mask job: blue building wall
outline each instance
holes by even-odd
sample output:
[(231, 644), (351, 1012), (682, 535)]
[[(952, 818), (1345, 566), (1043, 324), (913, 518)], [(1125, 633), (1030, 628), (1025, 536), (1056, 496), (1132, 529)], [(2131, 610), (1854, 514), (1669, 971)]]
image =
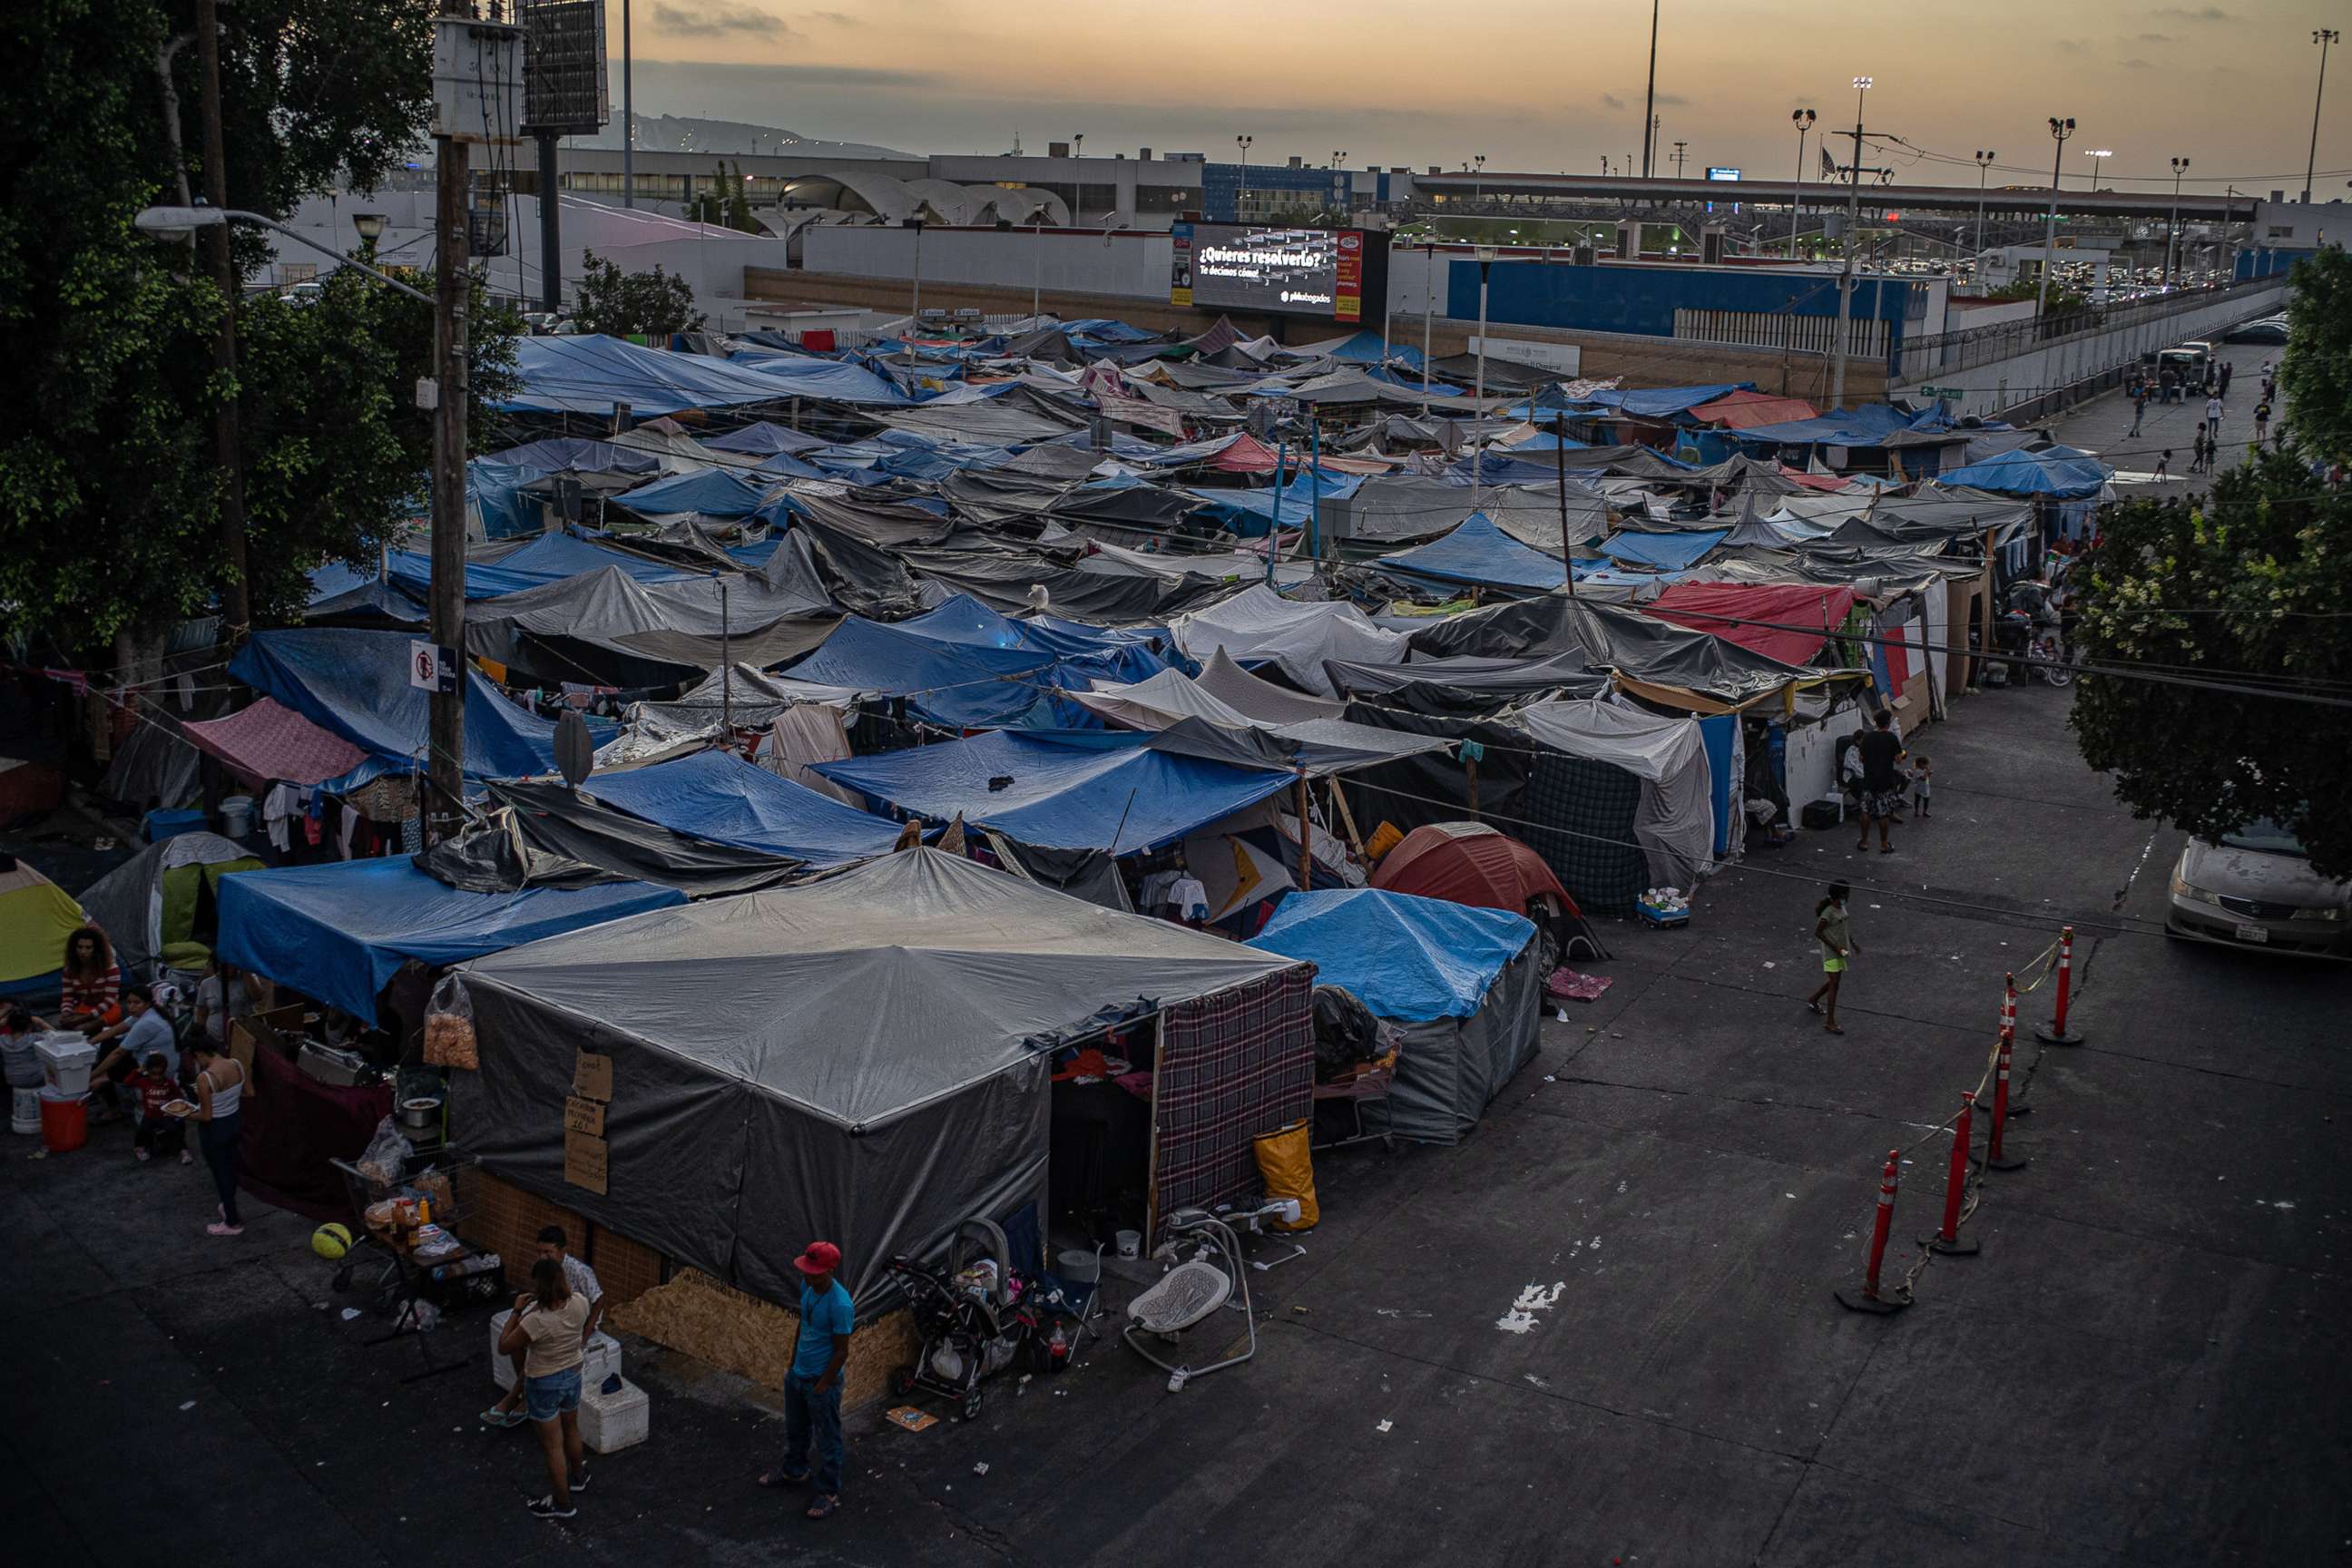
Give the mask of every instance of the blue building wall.
[[(1246, 178), (1246, 187), (1252, 194), (1275, 193), (1297, 194), (1303, 199), (1295, 205), (1331, 205), (1345, 211), (1349, 204), (1349, 172), (1325, 168), (1292, 168), (1285, 164), (1270, 166), (1206, 163), (1202, 167), (1203, 217), (1209, 221), (1241, 222), (1238, 201)], [(1386, 200), (1387, 175), (1382, 175), (1381, 199)]]
[[(1580, 266), (1536, 261), (1498, 261), (1492, 265), (1487, 311), (1490, 323), (1671, 336), (1677, 309), (1777, 313), (1792, 308), (1799, 316), (1835, 318), (1838, 291), (1829, 275), (1648, 266)], [(1854, 292), (1854, 316), (1889, 322), (1890, 354), (1898, 351), (1916, 285), (1906, 281), (1872, 277), (1864, 279)], [(1476, 321), (1478, 313), (1479, 268), (1474, 259), (1449, 258), (1444, 289), (1445, 314), (1458, 321)]]
[(2315, 249), (2291, 249), (2270, 247), (2256, 247), (2238, 250), (2234, 259), (2233, 279), (2240, 282), (2286, 273), (2298, 261), (2315, 255)]

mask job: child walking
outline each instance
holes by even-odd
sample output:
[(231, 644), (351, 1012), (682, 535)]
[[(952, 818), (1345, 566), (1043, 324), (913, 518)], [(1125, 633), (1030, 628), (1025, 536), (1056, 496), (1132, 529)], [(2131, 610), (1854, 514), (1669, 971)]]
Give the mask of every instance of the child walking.
[(1920, 755), (1915, 759), (1911, 771), (1911, 784), (1915, 813), (1917, 818), (1926, 819), (1930, 816), (1932, 784), (1930, 761), (1926, 755)]
[(1832, 884), (1816, 908), (1814, 935), (1822, 951), (1822, 967), (1827, 978), (1806, 1000), (1808, 1010), (1825, 1017), (1825, 1032), (1843, 1036), (1844, 1032), (1837, 1018), (1837, 1005), (1842, 979), (1853, 948), (1850, 932), (1850, 916), (1847, 907), (1850, 887), (1843, 882)]

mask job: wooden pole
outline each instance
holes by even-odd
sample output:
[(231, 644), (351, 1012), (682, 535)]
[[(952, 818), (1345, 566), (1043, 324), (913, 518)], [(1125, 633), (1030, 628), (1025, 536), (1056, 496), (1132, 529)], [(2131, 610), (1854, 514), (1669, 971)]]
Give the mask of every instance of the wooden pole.
[[(429, 616), (432, 641), (453, 651), (458, 664), (457, 689), (430, 696), (428, 776), (435, 787), (424, 811), (436, 841), (454, 834), (464, 817), (465, 556), (467, 525), (467, 337), (470, 289), (468, 210), (469, 148), (455, 137), (442, 137), (436, 146), (436, 333), (431, 500)], [(442, 16), (466, 16), (463, 0), (442, 0)]]
[(1301, 870), (1299, 884), (1301, 890), (1310, 889), (1313, 871), (1313, 833), (1309, 810), (1309, 780), (1302, 767), (1298, 772), (1296, 785), (1297, 809), (1300, 823)]

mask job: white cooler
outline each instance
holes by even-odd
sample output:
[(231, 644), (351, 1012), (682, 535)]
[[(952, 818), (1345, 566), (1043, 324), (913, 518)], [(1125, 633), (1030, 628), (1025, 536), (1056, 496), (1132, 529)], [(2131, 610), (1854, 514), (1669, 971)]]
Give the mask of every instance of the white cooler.
[(649, 1433), (649, 1399), (644, 1389), (625, 1380), (616, 1394), (601, 1394), (601, 1384), (584, 1388), (579, 1415), (579, 1427), (583, 1447), (603, 1456), (645, 1442)]
[[(610, 1377), (623, 1373), (623, 1352), (617, 1341), (600, 1330), (584, 1347), (582, 1372), (583, 1393), (593, 1393)], [(498, 1352), (498, 1342), (511, 1314), (511, 1309), (499, 1312), (490, 1322), (491, 1363), (497, 1384), (501, 1392), (511, 1392), (516, 1377), (511, 1358)]]
[(98, 1055), (96, 1047), (76, 1032), (53, 1032), (38, 1037), (33, 1048), (40, 1062), (47, 1086), (66, 1096), (88, 1093), (91, 1070)]

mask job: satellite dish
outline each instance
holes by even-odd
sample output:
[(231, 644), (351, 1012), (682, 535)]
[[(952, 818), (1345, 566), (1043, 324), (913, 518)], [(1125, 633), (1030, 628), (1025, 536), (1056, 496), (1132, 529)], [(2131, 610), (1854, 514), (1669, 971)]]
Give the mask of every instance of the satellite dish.
[(554, 734), (554, 752), (560, 773), (569, 785), (577, 788), (589, 775), (593, 767), (593, 744), (583, 716), (577, 710), (567, 710), (557, 721)]

